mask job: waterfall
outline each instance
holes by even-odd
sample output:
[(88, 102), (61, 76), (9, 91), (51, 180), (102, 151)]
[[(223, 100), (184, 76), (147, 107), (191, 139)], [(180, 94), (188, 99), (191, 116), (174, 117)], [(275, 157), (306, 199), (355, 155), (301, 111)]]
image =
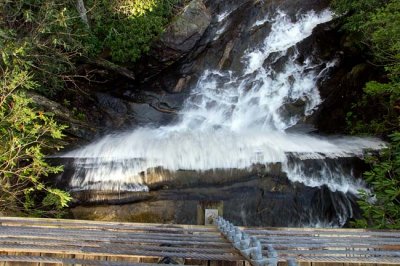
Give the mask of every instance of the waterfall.
[[(241, 57), (243, 67), (241, 71), (208, 69), (203, 72), (179, 114), (178, 122), (162, 127), (143, 127), (127, 132), (109, 135), (87, 146), (68, 153), (62, 156), (75, 158), (75, 170), (70, 186), (75, 189), (119, 190), (146, 191), (145, 177), (149, 169), (161, 167), (170, 171), (185, 170), (203, 171), (213, 169), (245, 169), (257, 164), (282, 163), (282, 169), (290, 180), (314, 187), (325, 185), (331, 190), (354, 194), (365, 185), (354, 179), (351, 172), (343, 170), (339, 165), (329, 164), (324, 160), (345, 157), (362, 156), (365, 149), (380, 149), (383, 143), (375, 139), (351, 137), (325, 137), (298, 132), (287, 131), (315, 111), (322, 102), (316, 83), (335, 65), (335, 61), (325, 62), (311, 58), (298, 59), (300, 55), (295, 45), (309, 36), (317, 25), (332, 20), (332, 13), (327, 10), (319, 13), (312, 11), (299, 15), (294, 21), (282, 11), (254, 23), (253, 27), (258, 27), (268, 24), (271, 28), (269, 35), (260, 43), (254, 43), (244, 51)], [(311, 159), (318, 165), (310, 169), (305, 162)], [(223, 13), (218, 19), (218, 23), (222, 23), (230, 13)]]

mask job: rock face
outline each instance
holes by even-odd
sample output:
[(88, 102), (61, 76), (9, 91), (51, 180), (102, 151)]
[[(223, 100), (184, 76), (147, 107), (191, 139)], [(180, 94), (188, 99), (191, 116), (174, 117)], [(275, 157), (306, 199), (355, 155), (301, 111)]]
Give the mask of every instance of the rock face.
[(156, 45), (156, 47), (159, 53), (155, 55), (160, 62), (174, 62), (182, 57), (192, 50), (203, 35), (211, 21), (211, 15), (202, 0), (193, 0), (188, 4), (178, 16), (174, 18), (171, 24), (167, 28)]
[[(183, 171), (171, 172), (161, 169), (157, 169), (146, 177), (144, 181), (149, 187), (149, 192), (76, 191), (71, 194), (75, 200), (74, 205), (71, 209), (73, 217), (79, 219), (91, 219), (139, 222), (178, 223), (196, 223), (196, 206), (204, 202), (223, 202), (224, 217), (239, 225), (266, 226), (338, 226), (351, 217), (357, 217), (359, 211), (356, 205), (354, 195), (338, 191), (332, 192), (327, 186), (317, 187), (309, 187), (297, 182), (291, 182), (281, 170), (280, 163), (267, 167), (260, 165), (251, 170), (227, 169), (213, 170), (201, 172), (191, 171)], [(354, 161), (344, 158), (343, 165), (356, 165)], [(311, 159), (309, 167), (313, 167)], [(164, 176), (161, 180), (160, 175)]]
[[(202, 0), (192, 0), (179, 14), (174, 17), (159, 39), (153, 45), (151, 52), (141, 60), (140, 65), (144, 65), (140, 69), (139, 74), (139, 78), (146, 80), (157, 75), (158, 74), (184, 57), (194, 49), (211, 23), (211, 13)], [(176, 88), (174, 92), (178, 92)]]
[[(90, 140), (96, 135), (97, 129), (95, 125), (91, 124), (80, 118), (78, 114), (74, 113), (74, 110), (71, 110), (57, 102), (56, 102), (34, 92), (29, 92), (28, 95), (33, 101), (37, 105), (46, 111), (54, 114), (58, 121), (64, 124), (69, 125), (65, 132), (73, 139), (77, 139), (81, 141)], [(70, 139), (69, 141), (74, 141)]]
[[(349, 204), (349, 197), (340, 192), (332, 192), (327, 188), (310, 188), (298, 183), (290, 183), (287, 179), (280, 177), (255, 176), (245, 180), (228, 183), (179, 188), (181, 189), (166, 188), (148, 193), (146, 196), (135, 193), (130, 195), (122, 194), (118, 205), (82, 205), (71, 208), (72, 216), (77, 219), (87, 219), (115, 221), (145, 222), (191, 224), (196, 224), (196, 209), (198, 204), (205, 201), (211, 202), (223, 201), (223, 207), (224, 217), (238, 225), (267, 226), (331, 226), (339, 224), (346, 217), (353, 215), (356, 202)], [(130, 197), (130, 201), (123, 201)], [(350, 197), (350, 201), (355, 199)], [(349, 208), (344, 206), (354, 206)]]
[(326, 62), (331, 62), (336, 65), (328, 71), (326, 78), (319, 80), (319, 90), (323, 102), (315, 113), (308, 117), (306, 123), (311, 124), (322, 133), (343, 133), (346, 129), (346, 113), (351, 111), (351, 107), (356, 101), (362, 97), (362, 89), (367, 81), (374, 79), (379, 73), (375, 67), (367, 63), (367, 60), (349, 35), (340, 30), (342, 25), (338, 19), (333, 21), (319, 25), (314, 30), (313, 35), (302, 42), (299, 46), (299, 50), (304, 56), (315, 55)]

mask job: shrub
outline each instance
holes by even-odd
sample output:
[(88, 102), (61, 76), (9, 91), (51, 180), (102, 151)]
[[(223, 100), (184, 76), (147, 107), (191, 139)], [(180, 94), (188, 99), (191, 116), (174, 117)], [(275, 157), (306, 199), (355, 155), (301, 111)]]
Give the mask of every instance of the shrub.
[(361, 194), (361, 200), (358, 201), (360, 207), (363, 212), (364, 218), (358, 220), (353, 224), (358, 227), (364, 227), (400, 229), (400, 133), (397, 132), (391, 135), (391, 146), (386, 149), (382, 150), (379, 156), (370, 156), (367, 160), (372, 166), (371, 170), (366, 172), (364, 175), (368, 183), (372, 185), (373, 190), (370, 194), (364, 190)]
[(19, 1), (7, 1), (0, 6), (0, 14), (3, 18), (0, 22), (0, 45), (1, 49), (0, 58), (0, 212), (15, 215), (39, 215), (58, 216), (62, 214), (61, 209), (67, 206), (70, 196), (65, 192), (48, 186), (43, 178), (51, 174), (60, 172), (63, 168), (47, 164), (44, 154), (61, 148), (58, 141), (62, 136), (62, 131), (65, 127), (57, 124), (50, 113), (41, 112), (26, 94), (27, 90), (37, 90), (51, 95), (57, 90), (62, 89), (65, 76), (68, 71), (73, 68), (71, 59), (77, 50), (62, 29), (68, 29), (65, 25), (66, 21), (65, 10), (61, 5), (56, 5), (56, 1), (47, 1), (21, 0)]
[(34, 108), (30, 99), (25, 95), (24, 90), (33, 89), (37, 84), (32, 81), (32, 77), (26, 72), (17, 68), (11, 69), (1, 69), (0, 88), (0, 193), (0, 212), (11, 214), (47, 215), (58, 216), (71, 198), (67, 193), (49, 186), (44, 183), (41, 178), (61, 171), (62, 167), (51, 166), (45, 161), (43, 151), (49, 149), (60, 148), (54, 140), (61, 139), (64, 126), (59, 126), (52, 118), (50, 114), (44, 113)]
[(174, 9), (174, 5), (180, 1), (178, 0), (88, 0), (87, 4), (91, 21), (92, 32), (96, 39), (97, 46), (95, 46), (91, 53), (98, 53), (103, 51), (109, 51), (112, 61), (119, 63), (131, 63), (136, 61), (145, 53), (149, 52), (152, 41), (162, 32)]
[(381, 67), (384, 74), (379, 81), (370, 81), (365, 85), (363, 98), (354, 104), (353, 111), (348, 114), (349, 130), (355, 134), (371, 134), (380, 136), (390, 141), (389, 147), (381, 152), (381, 156), (370, 156), (367, 160), (371, 165), (371, 170), (365, 173), (364, 177), (372, 187), (372, 195), (364, 191), (359, 203), (365, 217), (355, 222), (356, 226), (366, 227), (370, 226), (378, 228), (400, 228), (400, 90), (400, 2), (396, 0), (335, 0), (333, 4), (338, 13), (344, 15), (345, 22), (344, 27), (350, 34), (357, 34), (360, 42), (369, 50), (372, 56), (373, 64)]

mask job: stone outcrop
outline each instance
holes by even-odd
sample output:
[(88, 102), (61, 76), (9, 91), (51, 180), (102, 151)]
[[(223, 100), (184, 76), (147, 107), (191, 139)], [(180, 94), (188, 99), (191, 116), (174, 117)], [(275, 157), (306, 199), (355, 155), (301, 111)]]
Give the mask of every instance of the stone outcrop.
[(36, 93), (32, 92), (28, 92), (27, 94), (38, 107), (46, 111), (53, 113), (58, 121), (62, 123), (67, 125), (69, 127), (64, 131), (71, 137), (75, 139), (83, 140), (83, 141), (92, 139), (96, 134), (98, 129), (95, 125), (83, 120), (79, 120), (76, 115), (73, 111), (57, 102), (56, 102)]
[(211, 14), (203, 2), (203, 0), (192, 0), (189, 4), (185, 6), (181, 12), (174, 17), (161, 36), (153, 45), (150, 53), (142, 59), (139, 65), (144, 65), (139, 72), (139, 77), (145, 80), (155, 76), (184, 57), (194, 49), (211, 23)]
[(329, 69), (324, 78), (319, 80), (318, 85), (321, 97), (323, 101), (314, 114), (307, 118), (305, 123), (312, 124), (315, 128), (324, 133), (343, 133), (346, 129), (346, 114), (351, 111), (351, 106), (361, 98), (363, 93), (363, 88), (366, 82), (373, 79), (379, 75), (376, 67), (368, 63), (361, 50), (354, 42), (353, 38), (341, 30), (341, 21), (337, 19), (330, 22), (319, 25), (314, 29), (313, 34), (298, 46), (299, 50), (304, 56), (312, 56), (319, 59), (323, 67), (328, 63), (334, 63), (333, 67)]
[(202, 0), (192, 0), (183, 10), (180, 14), (175, 17), (172, 22), (167, 28), (156, 45), (156, 48), (158, 53), (153, 55), (161, 62), (173, 62), (185, 55), (192, 50), (203, 35), (211, 21), (211, 15), (204, 4)]
[(340, 217), (351, 216), (355, 210), (345, 206), (349, 206), (348, 201), (354, 201), (355, 199), (340, 192), (332, 192), (327, 188), (311, 188), (298, 183), (291, 183), (283, 177), (254, 176), (245, 180), (209, 185), (201, 185), (177, 189), (165, 187), (164, 189), (153, 191), (147, 194), (147, 198), (140, 197), (140, 193), (131, 193), (129, 202), (129, 195), (122, 194), (118, 205), (82, 205), (71, 208), (72, 216), (77, 219), (88, 219), (114, 221), (145, 222), (191, 224), (196, 224), (197, 206), (202, 201), (223, 201), (224, 216), (238, 225), (268, 226), (295, 226), (336, 225), (340, 223)]

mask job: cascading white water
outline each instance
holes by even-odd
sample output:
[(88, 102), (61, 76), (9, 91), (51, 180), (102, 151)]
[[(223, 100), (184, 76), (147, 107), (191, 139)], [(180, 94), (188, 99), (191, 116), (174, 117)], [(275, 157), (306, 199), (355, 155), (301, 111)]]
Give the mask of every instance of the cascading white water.
[[(148, 169), (159, 167), (173, 171), (181, 169), (201, 171), (211, 169), (248, 168), (255, 164), (281, 163), (290, 180), (301, 182), (309, 186), (319, 186), (325, 184), (332, 190), (355, 193), (360, 185), (337, 168), (334, 173), (323, 165), (313, 177), (302, 168), (301, 160), (361, 156), (365, 148), (379, 149), (383, 143), (373, 139), (341, 137), (328, 139), (303, 133), (289, 133), (285, 131), (313, 112), (321, 102), (316, 82), (335, 63), (329, 62), (314, 63), (312, 59), (305, 59), (301, 64), (296, 60), (298, 56), (295, 45), (311, 34), (316, 25), (332, 20), (332, 12), (326, 11), (321, 13), (309, 12), (301, 16), (294, 22), (280, 10), (277, 15), (255, 23), (256, 27), (266, 22), (271, 23), (271, 31), (263, 43), (256, 44), (247, 50), (242, 57), (244, 68), (241, 72), (206, 70), (202, 75), (179, 115), (179, 122), (159, 128), (139, 128), (131, 132), (107, 136), (92, 144), (64, 155), (66, 157), (82, 158), (76, 160), (75, 171), (70, 187), (88, 189), (119, 189), (122, 183), (129, 190), (147, 190), (142, 178)], [(296, 157), (301, 162), (295, 164), (289, 160), (289, 156)], [(296, 112), (289, 111), (292, 104), (297, 104)], [(279, 67), (274, 66), (279, 60), (285, 62)]]

